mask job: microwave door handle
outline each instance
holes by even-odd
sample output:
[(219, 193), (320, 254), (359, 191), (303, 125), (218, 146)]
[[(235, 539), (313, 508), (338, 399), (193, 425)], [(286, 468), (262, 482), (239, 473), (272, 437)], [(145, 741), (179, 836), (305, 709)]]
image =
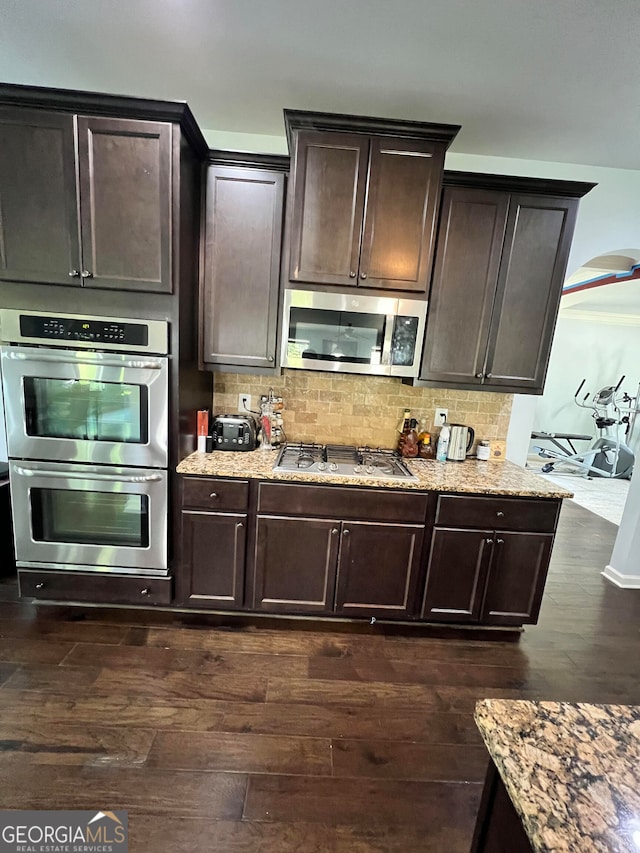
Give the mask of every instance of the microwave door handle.
[(391, 372), (391, 350), (395, 321), (396, 317), (394, 313), (386, 315), (385, 330), (381, 363), (383, 365), (389, 367), (389, 372)]
[(42, 353), (35, 350), (33, 354), (9, 352), (8, 357), (14, 360), (66, 364), (74, 365), (79, 364), (87, 364), (93, 366), (108, 366), (130, 368), (160, 370), (162, 366), (162, 360), (149, 360), (145, 361), (129, 360), (118, 360), (108, 357), (100, 357), (99, 353), (92, 360), (83, 354), (71, 357), (55, 353)]
[(152, 474), (140, 476), (100, 474), (101, 473), (91, 474), (80, 472), (64, 472), (48, 470), (36, 470), (23, 468), (19, 466), (14, 466), (15, 473), (22, 476), (35, 477), (46, 477), (60, 479), (72, 479), (96, 481), (105, 481), (119, 483), (141, 483), (158, 481), (162, 479), (162, 475), (158, 474)]

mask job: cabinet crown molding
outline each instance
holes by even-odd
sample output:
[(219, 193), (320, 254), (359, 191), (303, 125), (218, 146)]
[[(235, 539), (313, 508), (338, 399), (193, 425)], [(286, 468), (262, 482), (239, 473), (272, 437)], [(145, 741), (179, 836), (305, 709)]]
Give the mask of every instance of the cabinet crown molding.
[(168, 101), (110, 94), (14, 84), (0, 83), (0, 105), (53, 110), (83, 114), (91, 116), (105, 116), (138, 120), (163, 121), (179, 124), (185, 136), (200, 159), (208, 159), (209, 147), (188, 104), (183, 101)]
[(380, 118), (355, 115), (284, 109), (284, 119), (289, 149), (292, 153), (294, 133), (304, 130), (353, 133), (442, 142), (448, 148), (460, 129), (461, 125), (430, 123), (407, 120)]
[(211, 149), (208, 155), (208, 160), (209, 164), (214, 165), (263, 169), (267, 169), (276, 171), (289, 172), (290, 164), (290, 159), (289, 155), (268, 154), (248, 152)]
[(595, 187), (598, 183), (583, 182), (541, 178), (461, 171), (445, 170), (443, 177), (443, 188), (450, 187), (460, 187), (504, 191), (525, 194), (555, 195), (567, 198), (582, 198)]

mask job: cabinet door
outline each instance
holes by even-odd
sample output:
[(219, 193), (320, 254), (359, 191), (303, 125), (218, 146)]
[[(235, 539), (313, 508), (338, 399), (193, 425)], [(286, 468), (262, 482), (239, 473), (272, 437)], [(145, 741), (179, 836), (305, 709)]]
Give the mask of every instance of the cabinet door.
[(241, 607), (243, 603), (247, 514), (224, 514), (182, 511), (182, 562), (178, 584), (178, 596), (181, 603), (197, 607), (229, 609)]
[(486, 383), (497, 387), (507, 385), (536, 390), (543, 389), (568, 256), (575, 223), (578, 201), (574, 199), (534, 196), (513, 195), (511, 199), (490, 339), (486, 371)]
[(537, 621), (553, 543), (553, 534), (519, 533), (497, 531), (495, 538), (495, 552), (489, 573), (482, 613), (482, 621), (491, 624), (512, 625), (533, 624)]
[(167, 123), (145, 122), (120, 119), (79, 117), (78, 134), (83, 269), (85, 286), (140, 291), (171, 292), (171, 125)]
[(80, 284), (80, 259), (75, 166), (73, 116), (60, 113), (0, 107), (0, 279), (29, 282), (60, 284)]
[(434, 528), (428, 561), (426, 585), (421, 617), (430, 621), (461, 622), (477, 622), (480, 618), (483, 597), (489, 564), (495, 546), (492, 530), (469, 530), (450, 528)]
[(420, 378), (438, 381), (481, 385), (483, 380), (492, 309), (496, 290), (509, 198), (508, 193), (493, 191), (452, 187), (444, 190), (438, 234), (434, 272), (429, 301), (425, 342)]
[(254, 608), (273, 612), (312, 612), (329, 613), (333, 611), (340, 523), (333, 520), (264, 516), (258, 515), (256, 526), (254, 581)]
[(368, 287), (426, 293), (430, 273), (435, 232), (435, 221), (440, 193), (444, 154), (443, 145), (434, 143), (372, 137), (366, 207), (358, 283)]
[(294, 192), (291, 224), (289, 277), (291, 281), (335, 285), (356, 285), (367, 173), (369, 137), (338, 133), (322, 133), (302, 132), (298, 134), (293, 171)]
[(279, 274), (284, 182), (284, 174), (259, 170), (211, 166), (207, 174), (203, 294), (202, 299), (203, 359), (206, 363), (243, 365), (257, 367), (272, 367), (275, 361)]
[(359, 616), (376, 615), (390, 617), (406, 617), (414, 614), (416, 593), (424, 529), (423, 525), (401, 525), (358, 522), (343, 522), (340, 547), (336, 607), (337, 613)]

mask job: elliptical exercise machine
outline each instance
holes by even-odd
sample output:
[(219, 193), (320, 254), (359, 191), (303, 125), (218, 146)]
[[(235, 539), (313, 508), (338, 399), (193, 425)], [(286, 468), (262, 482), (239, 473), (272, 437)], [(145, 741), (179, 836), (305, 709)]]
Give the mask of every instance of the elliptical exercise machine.
[[(636, 417), (640, 409), (640, 386), (634, 398), (625, 393), (617, 394), (626, 376), (622, 376), (616, 386), (605, 386), (592, 396), (589, 391), (581, 400), (577, 398), (585, 384), (584, 378), (573, 396), (575, 404), (582, 408), (592, 409), (592, 415), (600, 435), (585, 452), (576, 452), (572, 442), (576, 440), (590, 440), (591, 436), (561, 433), (532, 432), (533, 439), (550, 441), (557, 449), (538, 447), (534, 448), (542, 458), (555, 460), (544, 465), (541, 470), (544, 474), (554, 471), (558, 465), (566, 465), (576, 468), (586, 478), (597, 477), (627, 479), (631, 478), (635, 456), (628, 444), (633, 433)], [(568, 443), (570, 450), (561, 444), (561, 439)], [(620, 434), (624, 425), (623, 441)]]

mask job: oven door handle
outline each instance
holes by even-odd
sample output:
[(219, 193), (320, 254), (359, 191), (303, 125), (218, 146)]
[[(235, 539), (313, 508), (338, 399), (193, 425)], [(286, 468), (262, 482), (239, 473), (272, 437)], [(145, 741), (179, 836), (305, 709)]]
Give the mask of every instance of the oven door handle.
[(63, 472), (47, 470), (37, 470), (29, 469), (18, 466), (14, 466), (15, 473), (22, 476), (35, 477), (45, 477), (61, 479), (69, 479), (106, 481), (118, 483), (141, 483), (158, 481), (162, 479), (162, 474), (152, 474), (141, 476), (121, 475), (99, 474), (101, 473), (91, 474), (79, 472)]
[(73, 358), (55, 353), (40, 353), (36, 350), (33, 355), (24, 353), (9, 352), (8, 357), (14, 360), (56, 363), (73, 365), (80, 364), (86, 364), (94, 366), (108, 366), (128, 368), (162, 370), (163, 360), (150, 360), (144, 361), (115, 359), (101, 356), (98, 352), (93, 359), (82, 353)]

